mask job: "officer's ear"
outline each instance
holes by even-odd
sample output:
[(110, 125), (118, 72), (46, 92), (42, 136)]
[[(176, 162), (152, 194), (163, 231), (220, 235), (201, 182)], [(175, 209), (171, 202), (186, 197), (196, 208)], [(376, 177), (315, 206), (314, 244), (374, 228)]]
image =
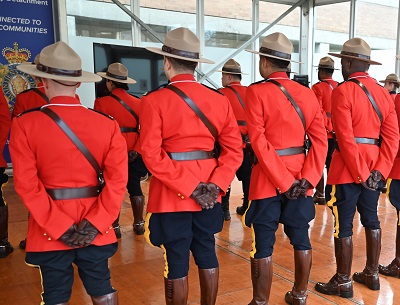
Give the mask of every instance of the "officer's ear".
[(76, 87), (77, 88), (79, 88), (81, 85), (81, 83), (78, 83)]

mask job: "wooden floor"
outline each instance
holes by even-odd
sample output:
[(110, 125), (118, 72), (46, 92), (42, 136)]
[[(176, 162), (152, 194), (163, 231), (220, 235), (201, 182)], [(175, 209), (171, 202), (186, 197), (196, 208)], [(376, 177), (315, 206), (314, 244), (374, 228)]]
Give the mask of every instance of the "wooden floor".
[[(132, 212), (126, 195), (121, 214), (122, 238), (119, 242), (119, 250), (110, 261), (113, 286), (119, 291), (120, 305), (137, 305), (141, 304), (152, 305), (164, 304), (163, 271), (163, 253), (161, 249), (147, 245), (143, 237), (134, 235), (132, 229)], [(316, 206), (316, 218), (311, 224), (311, 237), (313, 248), (313, 264), (310, 277), (308, 304), (322, 305), (327, 304), (364, 304), (368, 305), (379, 304), (383, 305), (400, 304), (400, 279), (381, 277), (381, 291), (371, 291), (359, 284), (354, 284), (354, 298), (350, 299), (324, 295), (315, 291), (314, 284), (318, 281), (328, 281), (335, 271), (335, 266), (333, 250), (332, 217), (330, 210), (325, 206)], [(216, 244), (220, 265), (220, 280), (217, 304), (239, 304), (246, 305), (250, 302), (252, 295), (250, 275), (249, 250), (251, 249), (251, 231), (242, 227), (241, 217), (234, 212), (241, 201), (240, 184), (235, 180), (232, 187), (231, 206), (232, 221), (225, 221), (224, 230), (216, 236)], [(18, 244), (25, 236), (27, 228), (27, 211), (13, 190), (13, 183), (11, 178), (3, 193), (9, 207), (10, 214), (9, 227), (9, 239), (16, 250), (8, 257), (0, 260), (0, 305), (21, 305), (40, 304), (41, 285), (39, 271), (24, 264), (24, 251), (18, 248)], [(274, 268), (274, 275), (270, 300), (270, 304), (284, 304), (284, 294), (293, 286), (293, 251), (288, 239), (281, 228), (277, 232), (277, 239), (273, 256)], [(383, 230), (381, 263), (387, 264), (393, 259), (396, 221), (396, 212), (386, 199), (385, 194), (380, 197), (379, 214)], [(365, 263), (365, 242), (364, 231), (357, 216), (354, 222), (354, 249), (353, 272), (362, 270)], [(199, 304), (199, 286), (197, 269), (192, 259), (189, 275), (189, 304)], [(91, 303), (76, 272), (71, 305), (91, 304)], [(148, 192), (148, 181), (142, 184), (145, 194)]]

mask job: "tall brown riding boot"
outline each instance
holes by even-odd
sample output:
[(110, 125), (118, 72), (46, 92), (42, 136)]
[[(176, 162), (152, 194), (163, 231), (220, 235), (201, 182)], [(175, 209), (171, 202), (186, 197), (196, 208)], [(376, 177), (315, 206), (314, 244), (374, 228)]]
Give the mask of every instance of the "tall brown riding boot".
[(270, 294), (273, 273), (272, 260), (271, 255), (269, 257), (258, 259), (251, 258), (251, 272), (253, 291), (253, 298), (249, 305), (268, 305), (269, 298)]
[(314, 203), (318, 205), (324, 205), (326, 204), (325, 197), (325, 193), (324, 174), (322, 174), (322, 176), (315, 188), (316, 190), (314, 195), (313, 198)]
[(394, 260), (387, 266), (379, 265), (379, 273), (383, 274), (384, 275), (393, 277), (400, 278), (400, 226), (397, 226), (396, 245), (396, 254)]
[(337, 268), (336, 274), (332, 277), (328, 283), (319, 282), (315, 285), (315, 289), (320, 292), (329, 295), (338, 295), (344, 298), (353, 298), (353, 283), (351, 279), (351, 269), (353, 254), (353, 249), (352, 236), (343, 238), (334, 238), (335, 248), (335, 253)]
[(366, 238), (367, 256), (367, 260), (365, 268), (362, 272), (354, 272), (353, 277), (354, 281), (366, 285), (369, 289), (374, 290), (380, 290), (379, 274), (378, 263), (381, 250), (381, 229), (376, 229), (374, 230), (365, 230)]
[(215, 305), (217, 296), (218, 288), (219, 272), (219, 268), (213, 268), (211, 269), (198, 269), (199, 271), (200, 286), (201, 294), (201, 300), (200, 304), (203, 305)]
[(130, 198), (133, 214), (134, 219), (133, 228), (134, 232), (138, 235), (143, 235), (144, 233), (144, 221), (143, 217), (144, 205), (144, 196), (131, 196)]
[(13, 252), (13, 248), (11, 244), (9, 243), (8, 238), (8, 206), (4, 205), (6, 206), (0, 206), (0, 258), (4, 258), (6, 257)]
[(170, 279), (164, 278), (165, 292), (166, 305), (185, 305), (187, 304), (188, 296), (188, 278), (186, 275), (185, 277), (176, 279)]
[(119, 221), (120, 217), (120, 213), (119, 213), (117, 218), (112, 225), (113, 228), (117, 238), (120, 239), (121, 237), (121, 233)]
[(308, 282), (312, 261), (312, 250), (294, 250), (295, 272), (295, 280), (294, 285), (291, 291), (287, 292), (285, 296), (285, 300), (288, 304), (295, 305), (305, 305), (307, 297), (307, 290)]
[(117, 292), (113, 292), (106, 295), (95, 297), (91, 297), (93, 305), (118, 305), (118, 296)]

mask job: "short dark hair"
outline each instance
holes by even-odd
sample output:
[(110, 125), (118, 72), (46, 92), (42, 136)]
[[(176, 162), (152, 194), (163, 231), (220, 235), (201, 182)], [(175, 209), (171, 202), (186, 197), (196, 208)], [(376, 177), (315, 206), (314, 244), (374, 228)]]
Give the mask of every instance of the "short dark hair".
[(334, 69), (326, 68), (319, 68), (317, 69), (327, 74), (332, 75), (334, 71)]
[(240, 74), (231, 74), (233, 79), (241, 81), (242, 79), (242, 75)]
[(189, 61), (175, 58), (169, 57), (168, 57), (174, 69), (178, 72), (185, 72), (189, 71), (194, 73), (195, 70), (197, 65), (197, 62)]
[(117, 82), (112, 80), (109, 81), (112, 81), (116, 88), (121, 88), (126, 91), (130, 90), (129, 89), (129, 88), (128, 84), (124, 83)]
[(399, 88), (399, 84), (396, 82), (389, 82), (389, 83), (394, 85), (397, 90)]
[(288, 69), (287, 68), (290, 62), (286, 60), (283, 60), (266, 56), (262, 56), (268, 60), (274, 68), (284, 69)]

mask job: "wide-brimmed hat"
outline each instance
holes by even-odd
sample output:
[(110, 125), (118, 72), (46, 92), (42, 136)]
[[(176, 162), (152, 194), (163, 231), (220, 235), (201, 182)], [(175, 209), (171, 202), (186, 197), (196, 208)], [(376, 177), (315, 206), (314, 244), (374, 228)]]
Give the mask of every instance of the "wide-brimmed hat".
[(230, 59), (223, 65), (222, 70), (216, 70), (216, 72), (220, 72), (230, 74), (237, 74), (248, 75), (247, 73), (243, 73), (241, 70), (241, 68), (240, 64), (233, 59)]
[(286, 61), (294, 62), (298, 62), (291, 59), (291, 57), (293, 50), (293, 45), (289, 39), (282, 33), (278, 32), (270, 34), (263, 39), (262, 45), (259, 50), (260, 51), (256, 51), (245, 49), (246, 51), (257, 54)]
[(387, 75), (385, 80), (381, 80), (378, 82), (385, 83), (387, 82), (392, 83), (396, 83), (400, 85), (400, 82), (398, 76), (396, 74), (392, 73), (392, 74)]
[(137, 82), (133, 79), (128, 77), (128, 70), (123, 64), (119, 63), (113, 63), (108, 66), (107, 72), (97, 72), (97, 74), (104, 78), (109, 79), (116, 82), (130, 84), (134, 84)]
[(326, 57), (321, 58), (319, 62), (318, 66), (313, 66), (315, 67), (323, 69), (329, 69), (338, 70), (340, 69), (334, 68), (334, 63), (333, 59), (328, 56), (324, 56)]
[(82, 62), (80, 57), (72, 48), (62, 41), (59, 41), (42, 49), (39, 56), (39, 63), (36, 65), (18, 65), (17, 68), (21, 71), (38, 77), (62, 81), (81, 82), (96, 82), (101, 80), (101, 77), (93, 73), (84, 71), (82, 69)]
[(165, 38), (164, 45), (160, 48), (150, 47), (146, 47), (146, 49), (154, 53), (160, 54), (165, 56), (194, 62), (214, 64), (214, 61), (200, 57), (200, 42), (197, 36), (187, 28), (181, 27), (170, 31), (167, 33)]
[(373, 62), (370, 58), (371, 52), (371, 48), (370, 47), (363, 39), (359, 38), (352, 38), (344, 43), (342, 49), (341, 53), (328, 53), (329, 55), (341, 58), (345, 57), (346, 58), (350, 58), (362, 61), (364, 61), (372, 65), (381, 65), (381, 63), (374, 61)]

